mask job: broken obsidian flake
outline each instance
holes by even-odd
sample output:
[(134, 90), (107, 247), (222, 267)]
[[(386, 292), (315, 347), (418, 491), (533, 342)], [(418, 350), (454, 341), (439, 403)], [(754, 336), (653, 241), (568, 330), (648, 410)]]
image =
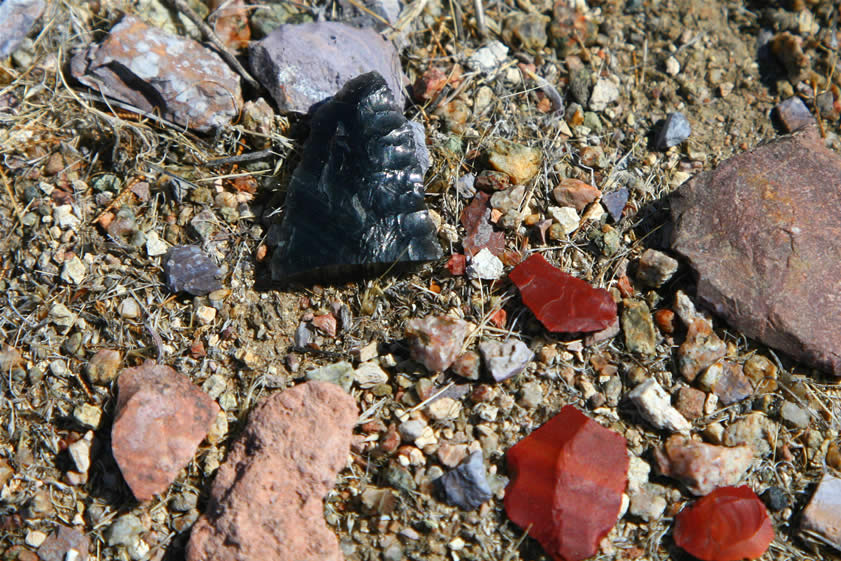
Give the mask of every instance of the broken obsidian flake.
[(202, 296), (222, 288), (219, 278), (223, 273), (210, 257), (203, 253), (199, 247), (192, 245), (186, 246), (177, 246), (170, 249), (164, 258), (164, 271), (168, 288), (175, 293), (184, 291), (196, 296)]
[(410, 125), (399, 111), (384, 79), (375, 71), (350, 80), (335, 96), (317, 109), (312, 118), (310, 135), (303, 148), (302, 160), (291, 179), (277, 245), (271, 261), (271, 275), (274, 282), (345, 280), (349, 277), (384, 271), (394, 263), (426, 261), (441, 258), (442, 252), (436, 240), (436, 229), (424, 204), (421, 167), (416, 154), (415, 138)]

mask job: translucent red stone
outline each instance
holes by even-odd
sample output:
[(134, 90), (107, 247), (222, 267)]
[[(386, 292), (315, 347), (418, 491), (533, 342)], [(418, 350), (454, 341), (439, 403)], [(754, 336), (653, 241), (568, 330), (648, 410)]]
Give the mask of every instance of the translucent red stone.
[(509, 273), (509, 278), (518, 286), (523, 301), (547, 329), (553, 332), (584, 332), (599, 331), (608, 327), (616, 321), (617, 313), (616, 303), (606, 290), (595, 288), (585, 281), (572, 276), (550, 265), (541, 254), (535, 253), (522, 262)]
[(774, 531), (765, 506), (756, 494), (747, 486), (734, 487), (726, 486), (715, 490), (681, 511), (676, 517), (673, 535), (675, 543), (690, 554), (704, 561), (735, 561), (758, 558), (767, 550), (774, 537)]
[(540, 542), (545, 551), (556, 561), (578, 561), (596, 554), (600, 542), (616, 523), (626, 485), (629, 463), (625, 438), (593, 421), (574, 407), (567, 405), (558, 414), (510, 449), (507, 454), (507, 465), (511, 480), (506, 490), (504, 502), (506, 512), (510, 519)]

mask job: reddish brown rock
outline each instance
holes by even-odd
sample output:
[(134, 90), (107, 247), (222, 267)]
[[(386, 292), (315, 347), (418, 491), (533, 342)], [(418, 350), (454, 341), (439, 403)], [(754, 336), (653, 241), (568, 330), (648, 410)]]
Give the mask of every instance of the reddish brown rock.
[(711, 445), (680, 435), (673, 435), (666, 442), (663, 449), (654, 451), (659, 471), (664, 475), (678, 479), (684, 483), (689, 491), (696, 495), (706, 495), (718, 487), (738, 484), (753, 460), (753, 454), (750, 446), (742, 445), (731, 447)]
[(841, 377), (841, 321), (841, 300), (838, 296), (841, 271), (841, 221), (838, 217), (841, 200), (838, 178), (841, 174), (841, 157), (825, 147), (822, 139), (810, 129), (775, 141), (730, 159), (711, 172), (700, 174), (679, 189), (671, 205), (675, 225), (672, 247), (686, 257), (698, 275), (697, 296), (740, 331), (813, 366)]
[(700, 317), (695, 319), (689, 324), (685, 341), (678, 349), (678, 360), (679, 370), (686, 380), (693, 382), (699, 373), (722, 358), (726, 353), (726, 344), (713, 332), (711, 322)]
[(409, 321), (406, 328), (406, 333), (412, 358), (422, 364), (429, 370), (434, 372), (446, 370), (455, 360), (460, 353), (468, 328), (468, 323), (463, 320), (446, 316), (430, 316), (423, 318), (416, 318)]
[(158, 365), (155, 361), (147, 360), (142, 366), (124, 369), (119, 375), (116, 415), (111, 434), (113, 455), (125, 480), (138, 500), (147, 500), (166, 489), (191, 458), (211, 427), (220, 409), (213, 399), (190, 382), (189, 378), (164, 365)]
[(494, 231), (490, 218), (491, 214), (490, 197), (487, 193), (479, 192), (470, 203), (462, 212), (460, 219), (466, 231), (466, 235), (462, 241), (466, 255), (472, 256), (478, 254), (481, 249), (486, 248), (494, 255), (500, 255), (505, 248), (504, 232)]
[(323, 498), (334, 485), (337, 472), (345, 466), (350, 448), (352, 430), (358, 414), (354, 399), (337, 385), (323, 382), (308, 382), (260, 400), (250, 415), (246, 428), (231, 448), (212, 485), (207, 512), (194, 525), (187, 551), (187, 561), (319, 560), (324, 561), (339, 561), (343, 559), (336, 537), (326, 526), (323, 516)]
[(72, 559), (76, 561), (86, 561), (89, 557), (89, 552), (90, 540), (86, 534), (74, 528), (59, 525), (53, 533), (47, 537), (37, 550), (39, 561), (66, 561)]
[(92, 46), (73, 57), (71, 64), (71, 74), (81, 83), (97, 91), (130, 104), (150, 114), (158, 115), (179, 125), (205, 132), (227, 124), (237, 115), (243, 103), (239, 78), (218, 55), (195, 41), (172, 35), (150, 26), (133, 16), (125, 16), (110, 32), (103, 42)]
[(800, 531), (807, 531), (820, 536), (822, 540), (838, 549), (841, 549), (841, 511), (838, 506), (841, 502), (841, 479), (825, 473), (802, 515), (800, 523)]
[(601, 191), (597, 188), (583, 181), (572, 178), (563, 178), (553, 192), (554, 198), (559, 205), (573, 207), (579, 212), (583, 210), (591, 203), (598, 199), (601, 195)]
[(208, 0), (208, 7), (211, 11), (210, 20), (217, 35), (228, 48), (235, 49), (244, 48), (248, 46), (251, 35), (248, 19), (248, 11), (243, 0)]
[(768, 548), (775, 535), (771, 521), (764, 504), (748, 486), (739, 487), (721, 487), (684, 509), (676, 516), (673, 534), (675, 543), (692, 555), (704, 561), (738, 561), (760, 557)]
[(704, 392), (688, 386), (682, 386), (677, 392), (674, 402), (674, 406), (684, 417), (690, 421), (700, 418), (704, 415), (704, 407), (706, 396)]
[(600, 542), (616, 523), (626, 485), (629, 462), (624, 437), (598, 424), (572, 406), (565, 406), (558, 414), (508, 451), (507, 464), (512, 479), (506, 490), (504, 504), (508, 517), (539, 541), (547, 553), (557, 561), (577, 561), (595, 555)]
[(534, 253), (510, 272), (509, 277), (518, 287), (523, 301), (547, 329), (554, 332), (587, 332), (598, 331), (610, 326), (617, 320), (617, 307), (607, 290), (594, 288), (585, 281), (572, 276), (550, 265), (540, 253)]

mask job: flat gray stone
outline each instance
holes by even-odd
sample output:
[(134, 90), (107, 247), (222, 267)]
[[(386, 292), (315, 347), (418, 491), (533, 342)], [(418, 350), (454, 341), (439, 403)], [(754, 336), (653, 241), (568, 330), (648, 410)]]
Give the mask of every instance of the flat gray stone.
[(808, 364), (841, 377), (841, 280), (841, 190), (839, 186), (841, 160), (811, 129), (775, 141), (729, 159), (713, 171), (700, 174), (685, 184), (676, 192), (671, 205), (674, 228), (672, 247), (687, 258), (698, 275), (697, 297), (741, 332)]
[(315, 105), (334, 95), (350, 80), (362, 74), (375, 71), (384, 77), (397, 105), (402, 108), (404, 100), (403, 87), (404, 78), (396, 48), (372, 29), (360, 29), (338, 22), (309, 23), (281, 25), (265, 38), (249, 47), (249, 64), (256, 78), (268, 89), (281, 112), (307, 113)]

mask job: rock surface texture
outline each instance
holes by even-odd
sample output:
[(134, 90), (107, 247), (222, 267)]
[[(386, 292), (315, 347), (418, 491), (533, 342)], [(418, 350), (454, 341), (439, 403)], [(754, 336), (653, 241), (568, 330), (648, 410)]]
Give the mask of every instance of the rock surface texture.
[(193, 456), (198, 446), (208, 432), (220, 409), (211, 397), (192, 384), (188, 378), (169, 367), (148, 359), (140, 367), (123, 369), (118, 378), (118, 396), (115, 420), (112, 429), (112, 452), (127, 483), (138, 500), (147, 500), (166, 489)]
[(617, 318), (617, 307), (611, 296), (606, 290), (594, 288), (585, 281), (572, 276), (550, 265), (541, 254), (535, 253), (522, 262), (509, 273), (509, 277), (517, 286), (520, 291), (523, 302), (546, 328), (553, 332), (583, 332), (598, 331), (611, 325)]
[(71, 59), (71, 75), (81, 83), (108, 96), (130, 104), (148, 113), (158, 115), (179, 125), (203, 132), (228, 124), (239, 112), (243, 103), (239, 78), (218, 55), (192, 40), (174, 36), (155, 28), (132, 16), (126, 16), (113, 28), (102, 43), (93, 45)]
[(565, 406), (559, 413), (509, 450), (506, 457), (512, 480), (506, 490), (504, 504), (509, 518), (540, 542), (546, 552), (557, 561), (577, 561), (596, 554), (600, 540), (616, 525), (626, 485), (629, 462), (624, 437), (598, 424), (572, 406)]
[(765, 553), (774, 537), (773, 526), (765, 506), (756, 494), (747, 486), (739, 487), (720, 487), (683, 510), (676, 516), (673, 534), (675, 543), (692, 555), (704, 561), (739, 561), (743, 559), (754, 559)]
[(273, 281), (284, 282), (317, 276), (321, 279), (339, 275), (344, 281), (348, 277), (387, 268), (397, 262), (413, 262), (437, 259), (443, 254), (436, 238), (436, 228), (425, 206), (421, 168), (416, 154), (414, 132), (396, 106), (384, 79), (378, 73), (368, 73), (351, 80), (331, 101), (324, 104), (313, 115), (310, 135), (304, 146), (301, 162), (295, 170), (289, 188), (277, 246), (272, 257), (271, 272)]
[(841, 192), (838, 188), (838, 178), (841, 174), (841, 157), (825, 147), (821, 138), (812, 129), (775, 141), (730, 159), (711, 172), (700, 174), (678, 190), (672, 202), (672, 212), (675, 225), (672, 247), (687, 258), (698, 274), (697, 295), (740, 331), (813, 366), (841, 377), (841, 324), (837, 320), (841, 312), (841, 257), (841, 222), (836, 211), (841, 207)]
[(821, 480), (809, 503), (803, 512), (800, 523), (800, 530), (810, 532), (821, 537), (823, 541), (832, 545), (837, 549), (841, 549), (841, 511), (838, 510), (841, 503), (841, 479), (826, 473)]
[(394, 100), (402, 107), (404, 97), (402, 84), (403, 76), (398, 55), (394, 46), (372, 29), (359, 29), (340, 22), (316, 22), (312, 23), (281, 25), (261, 41), (252, 44), (249, 50), (250, 65), (258, 80), (268, 89), (282, 112), (308, 113), (312, 106), (334, 96), (350, 80), (362, 74), (374, 71), (383, 76)]
[(337, 385), (324, 382), (308, 382), (263, 399), (254, 409), (244, 431), (232, 446), (214, 481), (206, 514), (199, 519), (193, 528), (187, 552), (187, 561), (248, 561), (273, 559), (335, 561), (343, 560), (336, 537), (323, 521), (323, 498), (334, 485), (336, 474), (345, 465), (351, 442), (351, 432), (358, 415), (354, 399)]
[(12, 54), (31, 29), (45, 8), (45, 2), (41, 0), (6, 0), (0, 4), (0, 59), (4, 59)]

